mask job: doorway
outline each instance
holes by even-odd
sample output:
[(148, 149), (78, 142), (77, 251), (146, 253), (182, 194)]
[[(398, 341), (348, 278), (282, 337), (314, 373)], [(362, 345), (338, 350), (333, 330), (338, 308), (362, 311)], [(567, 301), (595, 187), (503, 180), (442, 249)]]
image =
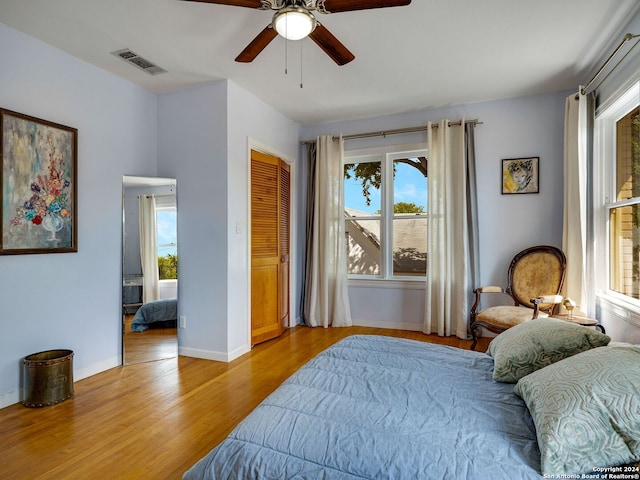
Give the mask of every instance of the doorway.
[(123, 365), (173, 358), (178, 355), (177, 328), (178, 275), (177, 238), (177, 185), (175, 179), (152, 177), (123, 176), (122, 213), (122, 353)]

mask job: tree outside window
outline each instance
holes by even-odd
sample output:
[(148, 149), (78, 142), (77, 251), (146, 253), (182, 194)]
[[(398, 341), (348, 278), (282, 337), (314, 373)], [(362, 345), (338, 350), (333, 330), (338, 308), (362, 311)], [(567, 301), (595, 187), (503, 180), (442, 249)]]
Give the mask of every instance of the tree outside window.
[(427, 159), (425, 150), (367, 155), (346, 155), (344, 170), (345, 194), (345, 231), (348, 255), (348, 273), (353, 277), (391, 279), (426, 276), (427, 214)]

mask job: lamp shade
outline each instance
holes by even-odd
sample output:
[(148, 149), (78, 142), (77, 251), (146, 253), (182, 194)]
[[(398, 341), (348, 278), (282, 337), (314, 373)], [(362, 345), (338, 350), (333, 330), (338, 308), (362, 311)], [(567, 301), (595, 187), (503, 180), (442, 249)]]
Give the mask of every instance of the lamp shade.
[(272, 25), (278, 34), (290, 40), (299, 40), (306, 37), (315, 29), (316, 21), (313, 15), (308, 11), (300, 7), (287, 7), (278, 11), (274, 16)]

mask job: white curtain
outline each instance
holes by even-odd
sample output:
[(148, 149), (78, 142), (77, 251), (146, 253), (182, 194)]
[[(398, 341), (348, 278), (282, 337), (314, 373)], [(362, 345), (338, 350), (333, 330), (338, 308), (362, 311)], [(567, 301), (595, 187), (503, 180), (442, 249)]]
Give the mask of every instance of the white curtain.
[(441, 121), (436, 128), (429, 122), (428, 127), (428, 208), (429, 214), (427, 247), (428, 257), (424, 330), (426, 334), (433, 333), (443, 336), (455, 335), (460, 338), (467, 339), (468, 327), (470, 279), (469, 259), (473, 258), (469, 250), (469, 207), (472, 203), (468, 201), (467, 168), (465, 137), (465, 123), (463, 118), (460, 125), (450, 125), (447, 120)]
[(140, 250), (143, 280), (143, 303), (159, 299), (159, 277), (158, 268), (157, 245), (156, 206), (155, 196), (151, 195), (139, 195), (139, 222)]
[(566, 98), (565, 109), (564, 156), (564, 200), (563, 223), (563, 250), (567, 258), (567, 268), (563, 290), (563, 294), (573, 299), (577, 304), (576, 309), (587, 315), (593, 315), (595, 311), (595, 305), (593, 299), (587, 293), (590, 280), (588, 264), (589, 253), (588, 248), (588, 185), (587, 180), (589, 147), (590, 97), (579, 92)]
[(309, 278), (309, 310), (307, 322), (311, 326), (348, 326), (352, 325), (348, 292), (343, 199), (344, 193), (343, 164), (343, 139), (333, 140), (332, 136), (322, 136), (317, 138), (317, 156), (314, 189), (313, 240), (312, 245)]

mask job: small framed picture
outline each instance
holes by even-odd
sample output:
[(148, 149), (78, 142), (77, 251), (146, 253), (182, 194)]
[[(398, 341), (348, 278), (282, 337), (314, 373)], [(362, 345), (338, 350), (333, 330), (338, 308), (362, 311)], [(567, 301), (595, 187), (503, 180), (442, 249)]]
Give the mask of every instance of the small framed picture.
[(516, 194), (539, 193), (539, 157), (530, 157), (526, 158), (502, 159), (502, 194)]

